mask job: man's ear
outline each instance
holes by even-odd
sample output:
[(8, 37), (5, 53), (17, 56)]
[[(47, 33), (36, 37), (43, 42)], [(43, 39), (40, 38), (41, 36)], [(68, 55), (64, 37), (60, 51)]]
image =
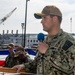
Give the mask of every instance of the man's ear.
[(57, 16), (54, 16), (53, 19), (55, 23), (57, 20)]

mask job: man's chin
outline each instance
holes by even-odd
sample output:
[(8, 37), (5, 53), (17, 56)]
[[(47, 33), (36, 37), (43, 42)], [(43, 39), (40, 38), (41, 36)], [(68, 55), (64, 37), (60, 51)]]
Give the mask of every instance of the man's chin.
[(43, 31), (47, 32), (46, 28), (45, 30), (44, 28)]

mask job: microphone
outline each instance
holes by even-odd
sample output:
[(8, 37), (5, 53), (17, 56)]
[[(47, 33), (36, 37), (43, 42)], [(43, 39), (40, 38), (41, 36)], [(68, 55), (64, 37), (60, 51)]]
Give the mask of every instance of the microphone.
[[(37, 37), (38, 41), (43, 42), (44, 40), (44, 34), (43, 33), (39, 33)], [(41, 57), (42, 61), (42, 74), (44, 74), (44, 54), (42, 54), (42, 59)]]
[(44, 34), (43, 33), (39, 33), (37, 37), (38, 41), (43, 42), (44, 40)]

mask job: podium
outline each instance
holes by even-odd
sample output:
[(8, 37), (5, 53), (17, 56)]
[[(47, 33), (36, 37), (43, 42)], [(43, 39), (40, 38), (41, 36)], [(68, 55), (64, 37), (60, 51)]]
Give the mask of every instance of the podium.
[[(17, 73), (17, 70), (9, 68), (4, 67), (0, 67), (0, 72), (4, 72), (13, 73)], [(23, 70), (20, 70), (20, 73), (25, 73), (25, 72), (24, 68)]]
[(37, 74), (29, 73), (25, 73), (27, 72), (23, 69), (22, 71), (21, 69), (19, 73), (17, 73), (17, 70), (9, 68), (4, 67), (0, 67), (0, 75), (35, 75)]
[(9, 68), (4, 67), (0, 67), (0, 75), (41, 75), (43, 74), (39, 74), (27, 73), (26, 72), (24, 69), (22, 71), (21, 69), (19, 73), (17, 73), (17, 70)]
[(0, 75), (36, 75), (38, 74), (28, 73), (10, 73), (4, 72), (0, 72)]

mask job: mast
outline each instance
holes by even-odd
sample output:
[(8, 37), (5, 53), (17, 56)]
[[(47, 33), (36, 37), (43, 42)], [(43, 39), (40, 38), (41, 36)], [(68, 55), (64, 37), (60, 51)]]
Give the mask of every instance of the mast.
[(25, 19), (24, 30), (24, 43), (23, 47), (25, 47), (26, 39), (26, 29), (27, 17), (27, 2), (31, 0), (26, 0), (26, 4), (25, 8), (26, 6), (25, 11)]

